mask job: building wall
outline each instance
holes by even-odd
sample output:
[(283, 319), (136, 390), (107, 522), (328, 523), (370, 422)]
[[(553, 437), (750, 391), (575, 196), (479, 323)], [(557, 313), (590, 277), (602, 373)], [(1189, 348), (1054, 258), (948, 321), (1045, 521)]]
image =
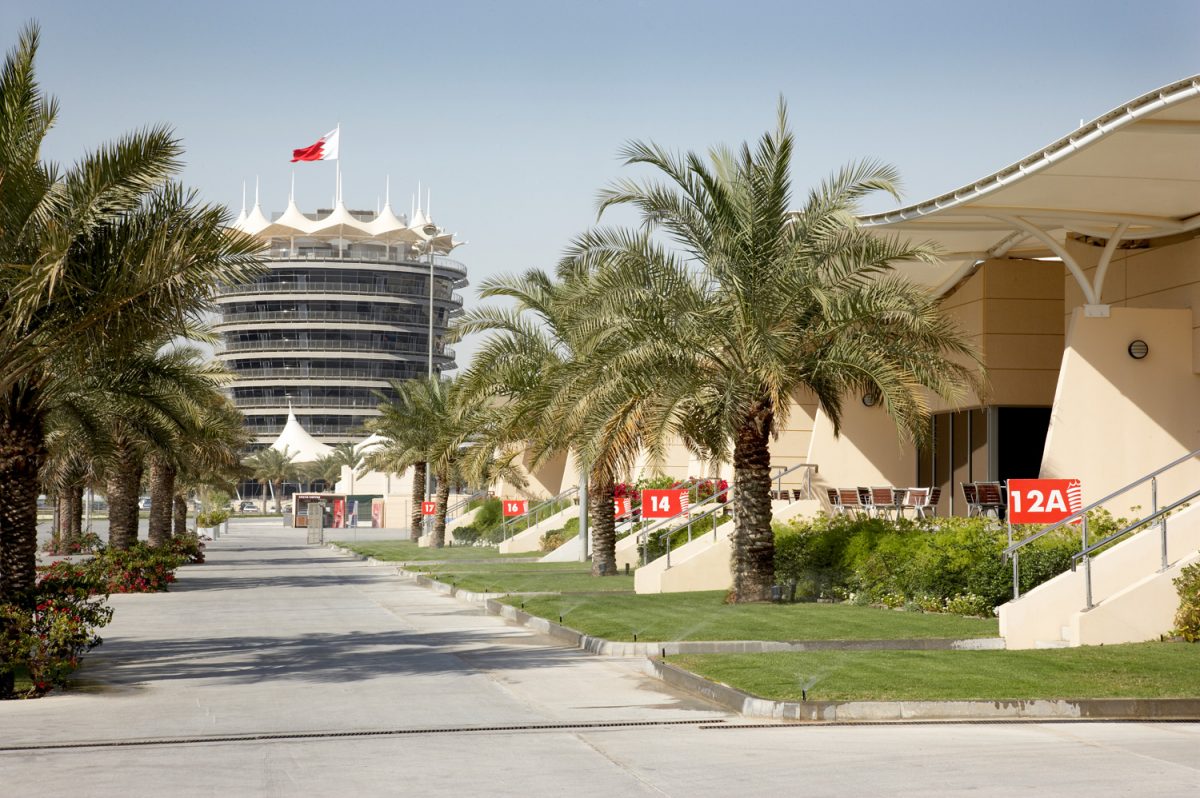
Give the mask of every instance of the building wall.
[[(1085, 317), (1081, 307), (1073, 312), (1042, 465), (1042, 477), (1081, 478), (1085, 503), (1091, 502), (1200, 446), (1200, 378), (1193, 372), (1193, 319), (1192, 310), (1113, 307), (1109, 317)], [(1169, 502), (1200, 481), (1200, 468), (1191, 465), (1164, 476), (1159, 483), (1159, 498)], [(1126, 516), (1134, 505), (1150, 510), (1149, 486), (1115, 500), (1108, 509)], [(1149, 344), (1149, 354), (1140, 361), (1128, 355), (1129, 343), (1137, 338)]]

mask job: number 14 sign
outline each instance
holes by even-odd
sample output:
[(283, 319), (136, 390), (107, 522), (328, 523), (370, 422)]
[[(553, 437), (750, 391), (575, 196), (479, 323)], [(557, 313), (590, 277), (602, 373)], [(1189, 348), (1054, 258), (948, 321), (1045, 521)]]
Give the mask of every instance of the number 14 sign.
[(1053, 524), (1066, 518), (1082, 508), (1081, 482), (1076, 479), (1015, 479), (1008, 481), (1008, 520), (1013, 524), (1028, 523)]
[(648, 490), (642, 490), (642, 516), (646, 518), (669, 518), (688, 510), (689, 493), (687, 489)]

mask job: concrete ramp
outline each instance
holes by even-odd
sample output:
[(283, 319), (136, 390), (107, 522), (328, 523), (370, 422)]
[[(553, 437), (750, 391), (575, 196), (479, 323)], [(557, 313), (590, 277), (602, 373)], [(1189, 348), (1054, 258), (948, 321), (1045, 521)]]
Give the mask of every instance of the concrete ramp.
[(1198, 559), (1200, 547), (1200, 505), (1168, 518), (1168, 569), (1161, 571), (1161, 539), (1157, 525), (1136, 533), (1092, 559), (1093, 609), (1086, 610), (1086, 590), (1083, 566), (1056, 576), (1016, 600), (999, 607), (1000, 631), (1009, 649), (1108, 644), (1156, 640), (1171, 629), (1179, 601), (1172, 581), (1182, 567)]
[(667, 555), (660, 557), (635, 571), (635, 592), (639, 594), (648, 593), (680, 592), (727, 589), (733, 586), (731, 566), (732, 546), (730, 538), (734, 527), (733, 521), (729, 521), (717, 529), (715, 537), (710, 531), (673, 550), (670, 554), (670, 566), (667, 565)]

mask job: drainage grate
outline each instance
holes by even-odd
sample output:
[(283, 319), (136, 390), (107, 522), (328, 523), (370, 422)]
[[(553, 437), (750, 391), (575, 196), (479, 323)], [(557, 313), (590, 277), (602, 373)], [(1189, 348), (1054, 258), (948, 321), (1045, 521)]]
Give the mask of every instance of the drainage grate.
[(605, 721), (591, 722), (449, 727), (311, 732), (289, 732), (169, 737), (142, 739), (67, 742), (0, 746), (0, 752), (37, 751), (94, 748), (106, 748), (240, 742), (301, 740), (473, 733), (562, 731), (619, 728), (681, 726), (716, 728), (725, 721), (718, 719), (646, 721)]

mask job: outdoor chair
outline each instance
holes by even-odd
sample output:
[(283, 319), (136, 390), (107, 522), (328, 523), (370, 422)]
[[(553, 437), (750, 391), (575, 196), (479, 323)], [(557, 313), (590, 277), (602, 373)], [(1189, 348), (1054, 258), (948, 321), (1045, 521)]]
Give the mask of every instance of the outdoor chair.
[(981, 482), (976, 484), (979, 515), (991, 513), (997, 520), (1002, 520), (1006, 506), (1002, 488), (1000, 482)]
[(799, 501), (803, 500), (808, 497), (808, 492), (802, 489), (791, 489), (792, 501)]
[(852, 488), (848, 489), (838, 489), (839, 503), (843, 513), (848, 513), (852, 511), (857, 513), (866, 510), (865, 504), (861, 501), (861, 494), (857, 488)]
[(929, 494), (929, 488), (909, 488), (904, 491), (904, 496), (902, 502), (900, 503), (899, 516), (904, 518), (904, 511), (909, 509), (913, 510), (915, 519), (922, 517), (922, 511), (928, 502)]
[(941, 491), (941, 487), (935, 487), (930, 489), (930, 494), (924, 508), (918, 510), (920, 517), (924, 519), (928, 515), (932, 515), (936, 517), (938, 512), (938, 505), (940, 501)]
[(962, 488), (963, 493), (967, 508), (967, 517), (971, 517), (980, 514), (980, 508), (977, 493), (977, 489), (975, 483), (960, 483)]
[(900, 502), (903, 492), (890, 487), (872, 487), (870, 491), (870, 509), (876, 517), (891, 517), (900, 513)]
[(845, 512), (845, 507), (842, 505), (838, 489), (832, 488), (827, 488), (827, 494), (832, 512), (835, 514), (840, 514)]

